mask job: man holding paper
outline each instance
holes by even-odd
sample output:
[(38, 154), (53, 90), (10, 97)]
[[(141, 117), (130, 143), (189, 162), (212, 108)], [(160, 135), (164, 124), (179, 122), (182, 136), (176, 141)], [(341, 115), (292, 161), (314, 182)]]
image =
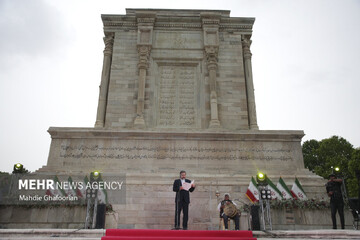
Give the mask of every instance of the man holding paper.
[(180, 222), (180, 214), (182, 210), (183, 212), (183, 230), (187, 230), (188, 214), (188, 208), (190, 201), (190, 196), (189, 192), (193, 192), (195, 190), (195, 186), (194, 181), (192, 181), (188, 179), (186, 179), (186, 171), (182, 170), (181, 172), (180, 170), (180, 179), (176, 179), (174, 182), (173, 187), (173, 191), (176, 192), (175, 203), (176, 203), (175, 214), (175, 228), (179, 230)]

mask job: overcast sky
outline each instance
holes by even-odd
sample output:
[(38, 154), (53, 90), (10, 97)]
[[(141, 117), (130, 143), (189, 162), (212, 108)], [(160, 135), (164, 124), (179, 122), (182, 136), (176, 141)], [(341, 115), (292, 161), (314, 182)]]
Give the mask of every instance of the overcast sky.
[(32, 171), (39, 169), (42, 165), (46, 165), (51, 139), (47, 131), (50, 126), (63, 127), (93, 127), (95, 122), (104, 46), (101, 14), (125, 14), (125, 8), (170, 8), (193, 9), (220, 9), (231, 10), (231, 17), (256, 17), (253, 31), (252, 60), (258, 123), (261, 130), (304, 130), (306, 135), (303, 140), (315, 139), (319, 140), (335, 135), (343, 137), (356, 147), (360, 146), (360, 43), (360, 0), (307, 0), (297, 1), (281, 0), (189, 1), (116, 1), (104, 0), (99, 1), (81, 0), (0, 0), (0, 148), (1, 152), (0, 171), (12, 171), (13, 164), (19, 162)]

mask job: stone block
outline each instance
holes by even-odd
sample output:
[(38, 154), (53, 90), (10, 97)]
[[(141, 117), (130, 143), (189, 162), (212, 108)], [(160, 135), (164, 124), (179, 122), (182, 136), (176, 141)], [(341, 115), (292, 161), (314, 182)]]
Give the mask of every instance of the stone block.
[(10, 220), (11, 223), (30, 223), (31, 221), (31, 219), (32, 209), (23, 207), (14, 207), (12, 210), (12, 212)]
[(0, 223), (8, 223), (10, 220), (12, 215), (13, 207), (9, 206), (7, 207), (2, 206), (0, 209)]
[(135, 228), (135, 224), (118, 224), (117, 227), (117, 229), (134, 229)]
[(35, 209), (37, 208), (33, 209), (32, 209), (30, 218), (30, 222), (35, 223), (46, 223), (48, 218), (48, 216), (49, 208), (41, 208)]

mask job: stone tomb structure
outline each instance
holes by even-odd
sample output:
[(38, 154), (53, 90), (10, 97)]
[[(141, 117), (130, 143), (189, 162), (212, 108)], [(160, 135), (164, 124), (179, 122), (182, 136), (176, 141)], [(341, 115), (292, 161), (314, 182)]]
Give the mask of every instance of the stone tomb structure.
[[(189, 229), (218, 229), (219, 217), (216, 207), (225, 192), (229, 192), (239, 205), (249, 202), (245, 194), (251, 178), (259, 171), (265, 172), (276, 183), (280, 175), (290, 187), (297, 175), (309, 197), (324, 196), (323, 180), (304, 168), (301, 146), (303, 131), (273, 131), (259, 130), (257, 122), (251, 61), (252, 55), (250, 48), (254, 18), (230, 17), (230, 10), (177, 10), (155, 9), (126, 9), (126, 15), (103, 15), (105, 49), (96, 122), (94, 128), (71, 128), (51, 127), (49, 131), (52, 141), (47, 165), (38, 170), (38, 174), (73, 174), (84, 175), (96, 170), (108, 174), (124, 174), (126, 178), (126, 204), (113, 204), (114, 212), (107, 215), (106, 227), (119, 228), (171, 229), (174, 221), (174, 194), (172, 185), (180, 170), (186, 169), (188, 178), (194, 179), (197, 186), (191, 197), (189, 220)], [(295, 228), (294, 216), (288, 213), (279, 221), (274, 220), (274, 229)], [(319, 228), (324, 223), (307, 221), (298, 225), (304, 228)], [(241, 216), (241, 229), (247, 229), (246, 213)], [(220, 197), (215, 196), (216, 191), (220, 192)]]

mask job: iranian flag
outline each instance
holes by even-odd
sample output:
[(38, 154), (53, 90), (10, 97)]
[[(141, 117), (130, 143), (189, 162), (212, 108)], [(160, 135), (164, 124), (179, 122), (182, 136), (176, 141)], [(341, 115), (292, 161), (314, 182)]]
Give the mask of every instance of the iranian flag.
[(291, 190), (292, 196), (296, 199), (302, 200), (306, 200), (307, 198), (305, 193), (298, 179), (296, 178), (295, 177), (295, 181), (293, 185)]
[(79, 198), (81, 196), (82, 198), (86, 198), (87, 185), (89, 182), (87, 175), (86, 177), (85, 175), (83, 183), (82, 188), (79, 189), (79, 194), (78, 192), (79, 196), (78, 194)]
[(99, 204), (107, 204), (108, 202), (107, 195), (107, 191), (104, 189), (99, 189), (98, 191), (97, 198), (99, 202)]
[(280, 177), (278, 182), (277, 187), (282, 194), (283, 199), (292, 199), (292, 195), (290, 191), (281, 177)]
[(77, 196), (81, 198), (82, 197), (83, 197), (78, 184), (72, 180), (71, 176), (69, 176), (68, 179), (69, 185), (70, 187), (65, 191), (68, 197), (69, 196)]
[(53, 196), (66, 196), (66, 195), (65, 191), (61, 188), (62, 185), (59, 180), (57, 176), (55, 174), (54, 181), (54, 185), (55, 183), (54, 189), (47, 189), (46, 194), (46, 195)]
[(246, 194), (246, 195), (249, 199), (250, 201), (254, 203), (255, 202), (259, 201), (259, 191), (257, 187), (257, 184), (254, 178), (252, 177), (248, 188)]
[(268, 188), (270, 191), (271, 189), (271, 193), (272, 199), (277, 199), (281, 200), (282, 199), (282, 195), (278, 188), (277, 188), (269, 178), (267, 178)]

